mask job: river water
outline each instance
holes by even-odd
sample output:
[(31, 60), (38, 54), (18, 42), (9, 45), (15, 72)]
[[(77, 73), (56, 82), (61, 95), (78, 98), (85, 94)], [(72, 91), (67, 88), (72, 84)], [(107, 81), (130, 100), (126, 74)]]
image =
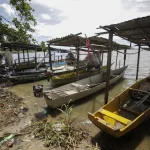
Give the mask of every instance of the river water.
[[(74, 103), (74, 112), (73, 110), (74, 115), (84, 119), (83, 120), (88, 123), (89, 123), (90, 129), (94, 137), (93, 139), (97, 142), (103, 141), (100, 145), (100, 146), (105, 148), (102, 150), (113, 149), (108, 146), (104, 146), (105, 143), (107, 145), (108, 140), (111, 140), (111, 144), (109, 145), (113, 145), (112, 141), (115, 139), (111, 139), (111, 138), (101, 134), (99, 134), (99, 129), (97, 128), (89, 122), (87, 116), (88, 112), (92, 113), (96, 111), (101, 107), (103, 106), (104, 102), (104, 90), (85, 98)], [(150, 121), (143, 123), (133, 134), (133, 136), (138, 136), (136, 137), (131, 139), (131, 141), (125, 138), (125, 139), (118, 141), (114, 141), (120, 146), (116, 146), (114, 149), (132, 150), (136, 149), (137, 150), (149, 150), (150, 148), (150, 143), (148, 142), (150, 139), (149, 135), (150, 131), (148, 126), (146, 125), (150, 123)], [(127, 55), (126, 64), (128, 67), (125, 73), (124, 77), (120, 82), (115, 85), (111, 87), (109, 94), (109, 100), (110, 100), (116, 96), (121, 92), (134, 83), (135, 83), (136, 70), (137, 62), (137, 54), (131, 55)], [(11, 90), (15, 92), (21, 96), (28, 97), (29, 101), (28, 100), (29, 105), (33, 106), (33, 103), (40, 103), (39, 106), (43, 108), (46, 107), (46, 103), (45, 103), (44, 99), (35, 99), (33, 96), (32, 90), (32, 86), (38, 84), (42, 84), (48, 87), (49, 85), (50, 84), (46, 80), (42, 80), (37, 82), (25, 84), (17, 85), (11, 88)], [(149, 69), (150, 61), (150, 52), (146, 51), (141, 51), (140, 63), (139, 72), (139, 79), (148, 76), (150, 72), (150, 67)], [(120, 65), (121, 68), (123, 65), (123, 54), (119, 54), (118, 59), (118, 64), (117, 69)], [(116, 59), (116, 52), (113, 52), (112, 59), (113, 63)], [(135, 53), (138, 51), (136, 50), (128, 50), (127, 53)], [(105, 54), (104, 57), (104, 66), (106, 63), (106, 58), (107, 54)], [(115, 63), (114, 63), (111, 69), (115, 68)], [(83, 59), (84, 55), (81, 55), (81, 59)], [(41, 52), (39, 56), (42, 56)], [(118, 144), (122, 142), (122, 145)], [(64, 58), (65, 56), (67, 54), (64, 54)], [(125, 144), (128, 143), (128, 145)]]

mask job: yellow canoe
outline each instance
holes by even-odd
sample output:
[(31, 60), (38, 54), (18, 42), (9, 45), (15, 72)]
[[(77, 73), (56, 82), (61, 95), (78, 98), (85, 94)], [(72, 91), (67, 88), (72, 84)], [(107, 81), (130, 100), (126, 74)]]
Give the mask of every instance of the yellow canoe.
[(146, 78), (141, 80), (137, 82), (116, 97), (111, 101), (96, 112), (94, 114), (88, 113), (88, 117), (90, 121), (100, 129), (105, 132), (115, 137), (120, 137), (124, 135), (128, 132), (137, 127), (140, 123), (144, 121), (147, 116), (149, 116), (150, 112), (150, 81), (149, 77)]
[[(55, 85), (61, 85), (69, 83), (76, 81), (76, 71), (74, 72), (72, 72), (60, 75), (54, 75), (51, 79), (52, 84)], [(80, 80), (88, 77), (91, 76), (98, 74), (99, 74), (99, 69), (94, 70), (96, 71), (89, 72), (84, 69), (85, 70), (80, 70), (79, 73), (79, 78)], [(102, 69), (103, 71), (106, 70), (107, 67), (106, 66), (102, 66)]]

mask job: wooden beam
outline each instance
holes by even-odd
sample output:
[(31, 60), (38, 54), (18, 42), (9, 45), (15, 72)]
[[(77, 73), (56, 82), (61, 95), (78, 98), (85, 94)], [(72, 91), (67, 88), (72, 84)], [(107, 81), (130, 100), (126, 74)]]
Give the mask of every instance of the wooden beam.
[(79, 79), (79, 47), (80, 39), (78, 37), (76, 49), (77, 53), (77, 60), (76, 73), (76, 81), (80, 80)]
[[(120, 37), (124, 39), (125, 40), (129, 41), (129, 39), (125, 37), (123, 37), (119, 35), (118, 34), (116, 31), (117, 30), (113, 31), (113, 35), (114, 33), (115, 35)], [(105, 27), (101, 26), (99, 27), (109, 32), (111, 30)]]
[(109, 34), (109, 32), (102, 32), (98, 33), (94, 33), (97, 34), (96, 36), (107, 34)]
[(110, 77), (111, 62), (112, 45), (113, 39), (113, 33), (111, 30), (109, 33), (109, 48), (111, 49), (108, 50), (107, 61), (107, 67), (106, 82), (105, 94), (104, 101), (105, 99), (105, 104), (109, 103), (108, 102), (109, 91)]
[(18, 54), (18, 61), (20, 67), (20, 57), (19, 48), (17, 48)]
[(103, 59), (104, 55), (103, 57), (104, 53), (102, 53), (102, 67), (103, 65)]
[(54, 69), (52, 68), (52, 64), (51, 51), (50, 44), (48, 44), (48, 48), (49, 56), (49, 60), (50, 70)]
[(139, 67), (140, 55), (140, 51), (141, 45), (139, 43), (138, 53), (137, 66), (136, 77), (136, 81), (138, 79)]
[(119, 54), (117, 49), (116, 61), (116, 63), (115, 70), (117, 68), (118, 58), (118, 54)]
[(23, 58), (25, 64), (25, 57), (24, 48), (23, 50)]
[(29, 65), (29, 53), (27, 48), (27, 53), (28, 63)]
[(36, 71), (37, 69), (37, 47), (35, 50), (35, 61)]
[(124, 65), (125, 67), (126, 59), (126, 53), (127, 49), (125, 49), (124, 52)]

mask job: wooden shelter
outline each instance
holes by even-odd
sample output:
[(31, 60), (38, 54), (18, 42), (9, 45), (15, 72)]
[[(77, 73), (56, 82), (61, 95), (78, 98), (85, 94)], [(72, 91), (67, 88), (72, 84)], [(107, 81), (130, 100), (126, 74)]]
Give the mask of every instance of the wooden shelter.
[(97, 35), (100, 35), (108, 33), (109, 35), (109, 45), (110, 51), (108, 51), (107, 64), (108, 68), (107, 66), (107, 78), (105, 96), (105, 104), (108, 102), (109, 86), (110, 71), (111, 57), (111, 52), (113, 49), (112, 42), (113, 44), (113, 35), (119, 36), (120, 37), (133, 43), (138, 44), (138, 53), (137, 66), (136, 81), (138, 78), (139, 65), (140, 55), (140, 50), (142, 45), (149, 46), (150, 48), (150, 16), (147, 16), (145, 17), (134, 19), (120, 23), (116, 24), (109, 25), (103, 26), (98, 27), (102, 29), (103, 29), (107, 32), (97, 33)]
[[(18, 56), (18, 62), (19, 66), (21, 65), (20, 58), (20, 51), (22, 51), (23, 55), (23, 62), (28, 64), (29, 65), (28, 67), (30, 66), (30, 62), (29, 58), (30, 59), (29, 55), (29, 51), (35, 51), (35, 66), (37, 66), (37, 51), (41, 51), (42, 50), (40, 46), (38, 45), (29, 44), (17, 43), (11, 42), (13, 43), (2, 43), (1, 45), (2, 51), (10, 50), (8, 51), (12, 52), (16, 52), (17, 50)], [(27, 54), (27, 58), (25, 58), (25, 50)]]
[[(82, 34), (83, 33), (79, 33), (77, 34), (71, 34), (64, 37), (52, 39), (52, 40), (47, 41), (49, 49), (49, 56), (51, 56), (51, 47), (49, 46), (60, 46), (75, 47), (75, 49), (77, 52), (77, 72), (76, 70), (77, 79), (78, 81), (79, 64), (79, 53), (80, 49), (82, 51), (89, 51), (85, 49), (82, 48), (87, 48), (86, 41), (88, 39), (85, 37), (78, 36)], [(101, 37), (101, 38), (94, 36), (90, 37), (87, 38), (91, 41), (90, 42), (91, 48), (91, 52), (95, 50), (99, 50), (103, 55), (103, 52), (105, 52), (109, 50), (109, 43), (108, 39), (104, 38)], [(112, 49), (125, 49), (129, 48), (129, 47), (125, 45), (121, 45), (115, 42), (113, 42), (112, 45)], [(50, 62), (49, 61), (50, 65), (50, 69), (52, 70), (52, 67), (51, 58), (49, 58)], [(103, 56), (102, 54), (102, 58), (103, 60)]]

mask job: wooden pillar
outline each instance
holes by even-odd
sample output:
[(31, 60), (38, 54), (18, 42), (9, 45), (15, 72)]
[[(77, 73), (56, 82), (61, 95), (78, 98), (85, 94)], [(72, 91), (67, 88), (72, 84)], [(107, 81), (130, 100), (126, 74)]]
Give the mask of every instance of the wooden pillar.
[(37, 69), (37, 47), (35, 50), (35, 61), (36, 71)]
[(117, 68), (118, 58), (118, 54), (119, 54), (117, 49), (116, 61), (116, 63), (115, 70)]
[(101, 57), (102, 55), (102, 67), (103, 65), (103, 53), (104, 55), (103, 51)]
[[(12, 47), (10, 43), (10, 51), (12, 54)], [(11, 62), (11, 66), (13, 63), (14, 62)], [(12, 56), (13, 58), (13, 55)]]
[(23, 50), (23, 58), (25, 64), (25, 57), (24, 48)]
[(27, 53), (28, 65), (29, 63), (29, 53), (27, 48)]
[(18, 61), (20, 67), (20, 57), (19, 48), (17, 48), (18, 52)]
[(52, 64), (51, 57), (51, 53), (50, 44), (48, 44), (49, 56), (49, 60), (50, 68), (52, 71)]
[(78, 46), (76, 50), (77, 52), (77, 61), (76, 74), (76, 81), (80, 80), (79, 79), (79, 49)]
[(127, 49), (125, 49), (124, 52), (124, 67), (125, 65), (126, 59), (126, 55)]
[(63, 59), (62, 54), (61, 56), (61, 62)]
[(80, 80), (79, 79), (79, 42), (80, 42), (78, 37), (77, 42), (76, 50), (77, 54), (77, 61), (76, 74), (76, 81)]
[(139, 66), (140, 54), (140, 49), (141, 47), (139, 43), (138, 53), (137, 64), (136, 79), (137, 81), (138, 78)]
[(107, 67), (106, 82), (105, 94), (104, 101), (105, 99), (105, 104), (107, 104), (108, 103), (109, 91), (110, 78), (111, 60), (112, 46), (113, 37), (113, 33), (111, 30), (109, 33), (109, 48), (107, 56)]

